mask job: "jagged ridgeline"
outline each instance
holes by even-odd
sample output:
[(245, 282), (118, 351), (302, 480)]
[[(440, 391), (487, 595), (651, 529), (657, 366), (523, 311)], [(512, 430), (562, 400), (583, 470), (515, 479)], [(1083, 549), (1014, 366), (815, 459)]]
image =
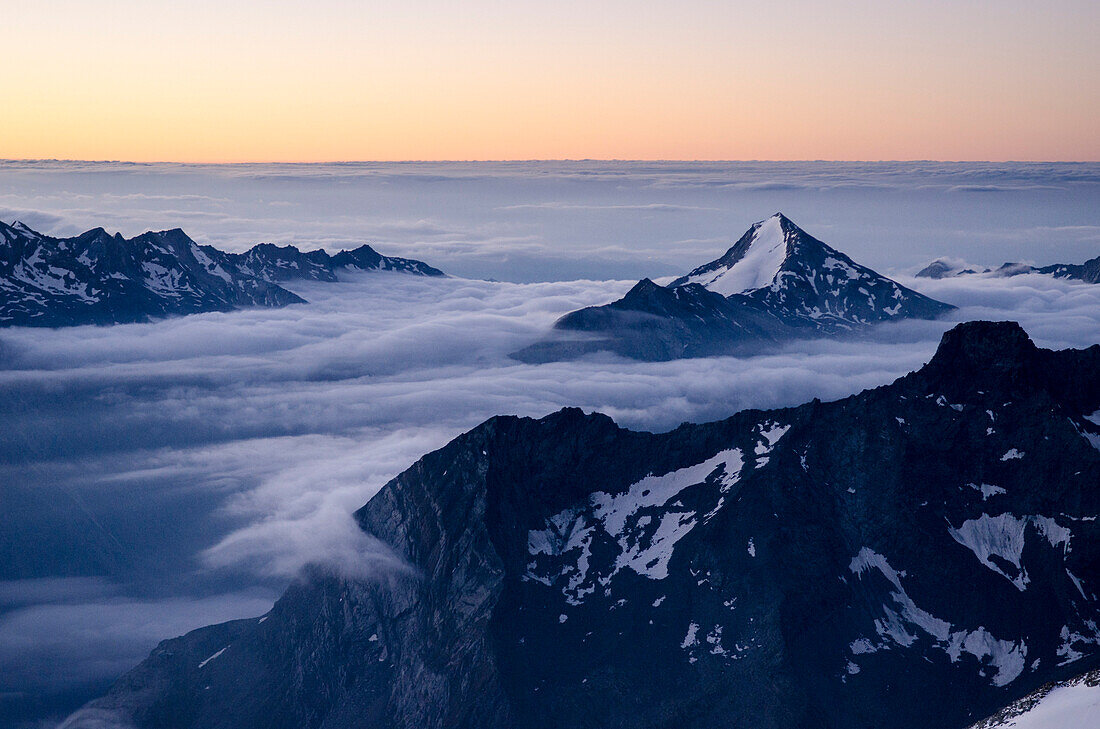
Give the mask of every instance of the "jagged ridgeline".
[(1100, 346), (1062, 352), (1039, 349), (1015, 323), (972, 322), (948, 331), (928, 365), (888, 385), (837, 401), (769, 411), (747, 410), (725, 420), (656, 434), (623, 430), (606, 416), (567, 409), (541, 419), (495, 417), (413, 464), (355, 513), (360, 526), (382, 544), (355, 576), (316, 569), (290, 588), (267, 615), (201, 629), (162, 644), (108, 693), (69, 720), (66, 728), (114, 723), (147, 728), (547, 727), (962, 729), (1044, 686), (1100, 666)]
[(1081, 264), (1056, 264), (1040, 267), (1018, 262), (1007, 262), (995, 269), (972, 266), (952, 259), (942, 258), (933, 261), (917, 273), (917, 277), (939, 279), (973, 275), (997, 278), (1003, 278), (1027, 274), (1047, 275), (1059, 279), (1073, 280), (1093, 284), (1100, 283), (1100, 255)]
[(512, 355), (521, 361), (542, 362), (572, 358), (594, 352), (605, 351), (640, 360), (661, 360), (729, 354), (752, 354), (798, 338), (858, 332), (878, 323), (910, 318), (933, 319), (955, 308), (915, 292), (863, 266), (805, 232), (780, 213), (753, 225), (723, 256), (662, 287), (645, 278), (615, 303), (573, 311), (556, 322), (552, 336)]
[(40, 234), (25, 225), (0, 223), (0, 326), (61, 326), (139, 322), (168, 316), (260, 306), (275, 307), (304, 302), (302, 298), (276, 283), (297, 280), (335, 281), (338, 270), (387, 270), (427, 276), (443, 276), (442, 272), (419, 261), (382, 256), (367, 245), (331, 256), (323, 250), (304, 252), (295, 247), (260, 244), (241, 254), (226, 253), (208, 245), (199, 245), (179, 229), (145, 233), (129, 240), (98, 227), (73, 238), (56, 238)]

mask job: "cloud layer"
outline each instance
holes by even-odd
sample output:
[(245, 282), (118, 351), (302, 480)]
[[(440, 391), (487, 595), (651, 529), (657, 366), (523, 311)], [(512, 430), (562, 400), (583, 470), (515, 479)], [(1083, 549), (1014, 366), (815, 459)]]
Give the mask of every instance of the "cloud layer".
[(1005, 259), (1082, 261), (1100, 242), (1093, 206), (1100, 174), (1096, 165), (719, 165), (648, 164), (243, 166), (227, 167), (19, 163), (0, 165), (0, 205), (49, 232), (68, 234), (98, 224), (127, 233), (181, 225), (203, 240), (238, 249), (261, 240), (337, 246), (373, 239), (385, 253), (419, 256), (450, 271), (531, 281), (600, 274), (606, 278), (511, 284), (459, 278), (432, 280), (384, 273), (349, 276), (337, 284), (292, 283), (310, 305), (199, 315), (148, 324), (0, 332), (0, 482), (6, 485), (0, 519), (0, 552), (13, 556), (0, 565), (0, 714), (14, 715), (48, 694), (82, 698), (143, 657), (156, 641), (208, 622), (261, 613), (306, 563), (320, 562), (360, 575), (392, 567), (392, 557), (354, 526), (350, 514), (417, 458), (494, 414), (540, 416), (568, 405), (606, 412), (627, 427), (655, 430), (724, 417), (746, 407), (776, 407), (839, 397), (889, 381), (929, 360), (941, 334), (957, 320), (1018, 319), (1042, 347), (1086, 346), (1100, 337), (1100, 288), (1031, 275), (1002, 279), (898, 279), (907, 286), (961, 307), (948, 321), (886, 324), (861, 340), (808, 340), (767, 356), (640, 363), (599, 356), (577, 362), (524, 365), (506, 355), (540, 338), (567, 311), (616, 299), (641, 276), (680, 273), (722, 251), (748, 224), (780, 207), (821, 238), (883, 271), (946, 253), (995, 264)]
[(1100, 238), (1094, 203), (1100, 193), (1100, 165), (1093, 163), (720, 163), (646, 162), (364, 163), (316, 165), (194, 165), (67, 162), (1, 162), (0, 167), (0, 219), (19, 218), (52, 234), (74, 234), (98, 225), (132, 236), (150, 229), (182, 227), (199, 241), (238, 251), (261, 241), (334, 248), (372, 242), (385, 254), (417, 257), (456, 275), (523, 282), (587, 278), (608, 279), (679, 275), (724, 251), (753, 222), (781, 209), (809, 232), (881, 272), (914, 268), (938, 256), (952, 255), (995, 266), (1007, 260), (1078, 262), (1095, 254)]

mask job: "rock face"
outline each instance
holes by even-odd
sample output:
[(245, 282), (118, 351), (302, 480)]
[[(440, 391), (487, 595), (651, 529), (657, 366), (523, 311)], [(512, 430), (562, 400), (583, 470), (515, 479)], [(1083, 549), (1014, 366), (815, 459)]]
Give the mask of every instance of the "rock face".
[(753, 225), (723, 256), (668, 284), (668, 295), (658, 294), (653, 283), (645, 279), (619, 301), (570, 313), (556, 322), (554, 337), (512, 355), (519, 360), (537, 362), (564, 359), (603, 350), (638, 359), (657, 360), (758, 351), (795, 338), (856, 331), (880, 322), (909, 318), (932, 319), (955, 308), (922, 295), (870, 270), (810, 235), (780, 213)]
[(985, 268), (981, 269), (948, 259), (937, 259), (917, 273), (917, 277), (939, 279), (965, 275), (985, 275), (991, 277), (1006, 277), (1030, 273), (1048, 275), (1056, 278), (1078, 280), (1087, 283), (1100, 283), (1100, 255), (1081, 264), (1054, 264), (1042, 267), (1035, 267), (1027, 264), (1008, 262), (996, 269)]
[(204, 628), (162, 644), (103, 697), (71, 717), (64, 727), (274, 727), (727, 727), (741, 729), (966, 727), (1040, 686), (1100, 667), (1100, 346), (1059, 352), (1037, 349), (1016, 324), (973, 322), (949, 331), (929, 365), (892, 383), (836, 402), (740, 413), (726, 420), (655, 434), (623, 430), (605, 416), (566, 409), (541, 420), (497, 416), (423, 458), (388, 484), (355, 517), (378, 542), (358, 577), (316, 571), (289, 589), (267, 616)]
[(621, 299), (605, 306), (590, 307), (567, 314), (556, 323), (555, 329), (573, 336), (560, 336), (531, 346), (511, 356), (530, 363), (567, 359), (594, 352), (610, 351), (623, 356), (652, 361), (735, 353), (749, 354), (777, 344), (788, 337), (790, 327), (758, 301), (742, 296), (724, 297), (695, 282), (667, 288), (644, 278)]
[(0, 326), (59, 326), (137, 322), (168, 316), (213, 311), (226, 311), (249, 306), (283, 306), (305, 301), (276, 283), (296, 279), (335, 281), (337, 269), (393, 270), (424, 275), (443, 275), (438, 270), (417, 261), (380, 256), (368, 246), (330, 256), (325, 251), (300, 252), (297, 248), (261, 244), (242, 254), (228, 254), (210, 246), (197, 244), (180, 229), (146, 233), (128, 240), (98, 228), (72, 238), (54, 238), (37, 233), (23, 224), (0, 224)]

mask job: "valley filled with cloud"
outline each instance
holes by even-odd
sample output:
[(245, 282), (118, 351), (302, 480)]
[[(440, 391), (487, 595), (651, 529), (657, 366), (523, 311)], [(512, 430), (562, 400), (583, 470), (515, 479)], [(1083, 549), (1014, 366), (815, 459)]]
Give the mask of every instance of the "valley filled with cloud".
[[(927, 280), (905, 275), (940, 254), (996, 265), (1003, 260), (1079, 262), (1097, 251), (1100, 229), (1089, 224), (1100, 174), (1095, 165), (709, 165), (576, 163), (475, 165), (162, 166), (73, 163), (12, 163), (0, 170), (0, 220), (20, 218), (50, 234), (70, 234), (98, 225), (132, 235), (149, 228), (183, 227), (197, 241), (237, 251), (261, 240), (335, 249), (369, 241), (385, 254), (415, 256), (453, 275), (439, 280), (383, 272), (346, 274), (338, 283), (290, 282), (308, 304), (207, 314), (107, 327), (0, 330), (0, 478), (6, 485), (0, 532), (7, 559), (0, 582), (0, 691), (7, 698), (58, 696), (60, 705), (81, 703), (147, 654), (158, 641), (211, 622), (261, 614), (308, 563), (358, 574), (392, 568), (392, 559), (353, 523), (351, 513), (420, 456), (493, 415), (541, 416), (568, 405), (609, 414), (623, 427), (651, 430), (722, 418), (746, 408), (770, 408), (838, 398), (888, 382), (929, 360), (942, 333), (961, 320), (1014, 319), (1044, 348), (1084, 347), (1100, 334), (1100, 287), (1037, 276)], [(558, 316), (619, 298), (639, 277), (676, 275), (721, 253), (747, 226), (781, 208), (808, 231), (911, 288), (960, 308), (942, 320), (882, 324), (863, 337), (803, 340), (766, 355), (647, 363), (602, 356), (530, 366), (507, 356), (544, 336)]]

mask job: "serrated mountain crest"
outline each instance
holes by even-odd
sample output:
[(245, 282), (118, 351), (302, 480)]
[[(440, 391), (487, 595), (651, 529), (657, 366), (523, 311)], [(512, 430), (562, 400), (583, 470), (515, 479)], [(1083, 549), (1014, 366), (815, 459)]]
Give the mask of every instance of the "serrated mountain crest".
[(305, 301), (277, 283), (295, 280), (335, 281), (337, 270), (388, 270), (427, 276), (443, 276), (442, 272), (417, 260), (382, 256), (367, 246), (330, 255), (323, 250), (304, 252), (295, 247), (260, 244), (241, 254), (226, 253), (208, 245), (200, 245), (179, 228), (146, 232), (129, 240), (98, 227), (71, 238), (56, 238), (39, 234), (24, 224), (0, 225), (0, 326), (59, 326), (137, 322), (168, 316), (213, 311), (226, 311), (248, 306), (278, 307)]

